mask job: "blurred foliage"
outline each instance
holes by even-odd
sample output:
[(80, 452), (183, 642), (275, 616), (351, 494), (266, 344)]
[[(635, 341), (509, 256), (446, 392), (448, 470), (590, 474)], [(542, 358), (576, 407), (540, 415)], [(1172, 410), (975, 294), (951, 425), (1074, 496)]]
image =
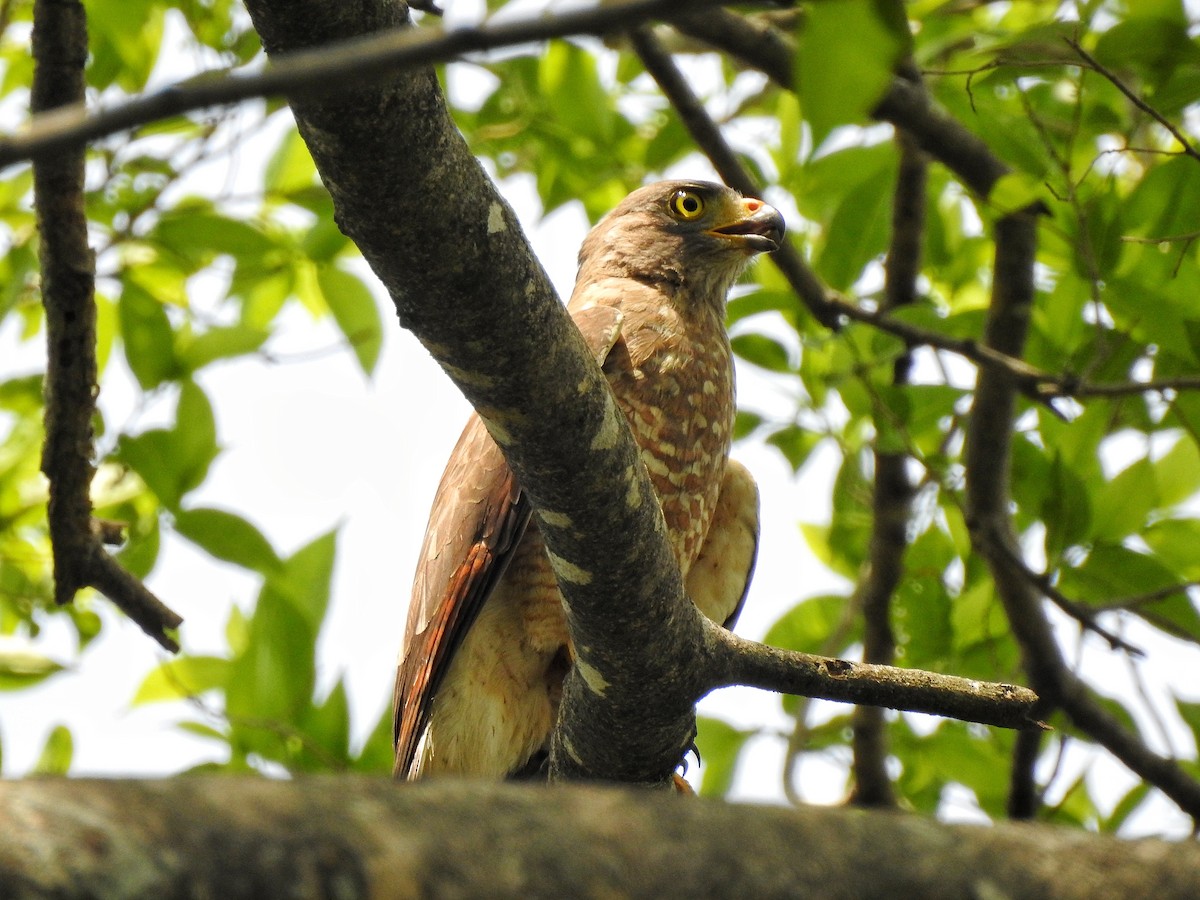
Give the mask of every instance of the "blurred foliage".
[[(987, 311), (994, 220), (1006, 211), (1040, 199), (1038, 290), (1026, 355), (1032, 365), (1067, 378), (1107, 383), (1195, 376), (1200, 368), (1200, 274), (1196, 249), (1200, 164), (1162, 124), (1193, 134), (1200, 95), (1200, 48), (1181, 0), (1079, 0), (1075, 2), (915, 0), (904, 5), (912, 35), (895, 18), (896, 4), (840, 0), (809, 5), (796, 22), (798, 91), (783, 91), (739, 65), (704, 53), (680, 61), (741, 155), (794, 225), (791, 236), (829, 286), (878, 302), (899, 158), (888, 128), (863, 128), (895, 62), (910, 54), (934, 97), (1013, 168), (986, 199), (974, 197), (942, 166), (931, 166), (918, 303), (896, 315), (949, 336), (979, 338)], [(204, 173), (246, 140), (267, 141), (278, 105), (249, 105), (237, 114), (194, 114), (96, 145), (88, 206), (98, 261), (101, 365), (122, 359), (140, 390), (175, 402), (170, 423), (149, 429), (99, 422), (106, 449), (95, 490), (98, 514), (130, 523), (123, 561), (139, 575), (150, 572), (168, 532), (261, 579), (253, 613), (232, 612), (223, 656), (181, 654), (146, 676), (135, 702), (197, 698), (203, 714), (190, 713), (182, 726), (227, 748), (225, 768), (388, 770), (391, 739), (386, 715), (363, 743), (351, 740), (344, 683), (316, 697), (314, 651), (326, 609), (336, 540), (330, 533), (284, 559), (240, 511), (205, 508), (188, 500), (222, 450), (213, 406), (195, 377), (206, 367), (235, 356), (265, 355), (285, 310), (296, 306), (334, 322), (367, 375), (378, 361), (383, 324), (370, 291), (347, 264), (352, 254), (297, 135), (278, 140), (253, 196), (237, 195)], [(775, 447), (801, 478), (819, 447), (836, 453), (827, 520), (795, 511), (813, 554), (848, 585), (842, 593), (810, 596), (801, 577), (767, 641), (797, 650), (855, 657), (863, 639), (852, 590), (868, 563), (875, 450), (906, 454), (917, 487), (905, 578), (892, 601), (899, 664), (990, 680), (1023, 682), (1020, 657), (986, 567), (972, 552), (963, 515), (963, 418), (971, 404), (973, 371), (959, 359), (918, 349), (912, 386), (892, 383), (901, 342), (860, 324), (833, 335), (814, 324), (775, 269), (760, 262), (729, 309), (735, 352), (790, 399), (769, 409), (742, 408), (738, 437)], [(1108, 630), (1144, 635), (1194, 657), (1200, 626), (1193, 583), (1200, 580), (1200, 391), (1182, 388), (1021, 407), (1013, 450), (1013, 514), (1027, 557), (1062, 594), (1094, 611)], [(594, 220), (645, 178), (685, 169), (697, 150), (634, 56), (582, 38), (451, 67), (454, 114), (473, 148), (499, 176), (532, 175), (545, 212), (578, 202)], [(62, 664), (38, 656), (36, 638), (48, 615), (69, 616), (83, 652), (101, 625), (85, 599), (69, 610), (53, 610), (39, 458), (42, 384), (37, 373), (4, 371), (0, 379), (0, 633), (33, 640), (0, 656), (0, 689), (20, 689), (53, 675)], [(245, 65), (260, 49), (241, 8), (231, 2), (90, 2), (92, 96), (113, 100), (152, 84), (171, 34), (202, 67)], [(935, 814), (952, 801), (989, 817), (1003, 817), (1014, 735), (999, 730), (892, 714), (887, 720), (897, 791), (904, 806)], [(26, 342), (41, 333), (29, 171), (20, 167), (0, 182), (0, 323)], [(1096, 801), (1096, 785), (1057, 766), (1064, 745), (1090, 742), (1060, 720), (1037, 768), (1048, 820), (1109, 831), (1123, 826), (1154, 792), (1136, 784), (1112, 808)], [(1109, 701), (1124, 721), (1161, 720), (1200, 743), (1195, 685), (1152, 659), (1136, 661), (1164, 695)], [(746, 747), (778, 733), (701, 720), (702, 793), (729, 791)], [(801, 717), (789, 752), (819, 754), (848, 770), (849, 719), (811, 717), (820, 706), (783, 698), (784, 717)], [(0, 103), (27, 102), (29, 3), (15, 2), (0, 41)], [(37, 769), (64, 772), (71, 758), (70, 732), (54, 730)], [(1109, 73), (1087, 66), (1070, 41), (1089, 52)], [(1064, 643), (1078, 625), (1059, 617)], [(1109, 75), (1145, 103), (1131, 103)]]

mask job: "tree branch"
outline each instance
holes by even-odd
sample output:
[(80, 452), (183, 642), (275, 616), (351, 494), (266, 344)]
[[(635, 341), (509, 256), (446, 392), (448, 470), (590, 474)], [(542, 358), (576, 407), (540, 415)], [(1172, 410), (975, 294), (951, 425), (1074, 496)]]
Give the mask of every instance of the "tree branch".
[(1039, 697), (1027, 688), (1005, 684), (979, 681), (918, 670), (835, 659), (771, 647), (745, 639), (712, 624), (707, 630), (708, 654), (712, 660), (708, 667), (709, 688), (742, 685), (816, 698), (932, 714), (1014, 729), (1044, 729), (1036, 714)]
[(1200, 153), (1192, 145), (1183, 132), (1161, 113), (1140, 97), (1131, 89), (1113, 72), (1102, 64), (1075, 40), (1070, 38), (1064, 38), (1065, 42), (1088, 66), (1106, 79), (1136, 107), (1151, 117), (1174, 137), (1182, 147), (1185, 154), (1200, 162)]
[[(1010, 515), (1011, 444), (1016, 409), (1014, 384), (999, 368), (980, 369), (967, 432), (966, 459), (967, 499), (966, 517), (974, 548), (986, 559), (1032, 684), (1049, 708), (1061, 707), (1074, 726), (1105, 747), (1140, 777), (1159, 788), (1191, 816), (1200, 820), (1200, 785), (1173, 760), (1157, 755), (1102, 708), (1084, 683), (1068, 669), (1041, 604), (1041, 592), (1016, 561), (1023, 560)], [(1033, 269), (1036, 253), (1035, 221), (1030, 213), (1017, 213), (996, 222), (995, 276), (984, 343), (1012, 357), (1019, 356), (1024, 346), (1034, 295)]]
[[(1034, 685), (1051, 705), (1061, 704), (1073, 722), (1125, 762), (1135, 772), (1160, 788), (1194, 817), (1200, 814), (1200, 786), (1173, 761), (1156, 755), (1110, 717), (1066, 667), (1040, 604), (1040, 595), (1014, 560), (1021, 557), (1008, 515), (1011, 432), (1017, 391), (1046, 404), (1054, 397), (1118, 394), (1170, 388), (1176, 385), (1088, 385), (1042, 373), (1020, 359), (1033, 298), (1033, 259), (1036, 246), (1035, 223), (1029, 212), (1001, 218), (995, 226), (997, 243), (994, 294), (987, 332), (982, 343), (944, 338), (849, 303), (839, 307), (840, 314), (875, 325), (909, 342), (949, 349), (980, 364), (967, 448), (968, 520), (974, 542), (989, 564)], [(872, 115), (910, 133), (920, 148), (949, 167), (972, 190), (984, 197), (1008, 169), (981, 140), (933, 105), (921, 85), (896, 77)], [(794, 43), (764, 20), (749, 20), (720, 9), (675, 21), (675, 27), (756, 67), (783, 87), (792, 87)]]
[[(868, 546), (868, 560), (860, 587), (864, 626), (863, 662), (891, 665), (895, 657), (895, 639), (890, 619), (892, 598), (904, 575), (913, 490), (907, 469), (909, 458), (906, 454), (874, 450), (875, 480), (872, 501), (872, 528)], [(925, 157), (905, 132), (897, 131), (895, 140), (899, 154), (899, 167), (892, 208), (891, 237), (885, 263), (884, 308), (888, 311), (911, 305), (916, 299), (923, 250), (928, 169)], [(884, 715), (877, 707), (858, 706), (853, 713), (854, 801), (860, 805), (895, 806), (895, 796), (886, 766), (888, 745)], [(893, 362), (893, 386), (908, 385), (912, 354), (907, 350)]]
[[(694, 702), (715, 683), (707, 660), (706, 621), (685, 598), (654, 495), (629, 432), (604, 380), (529, 249), (515, 218), (492, 186), (450, 120), (432, 71), (399, 74), (380, 87), (361, 87), (332, 101), (310, 96), (293, 100), (293, 113), (334, 201), (338, 224), (358, 245), (396, 303), (400, 322), (420, 338), (485, 420), (532, 501), (564, 596), (578, 663), (567, 678), (551, 756), (552, 776), (602, 778), (637, 783), (666, 782), (693, 735)], [(310, 0), (301, 11), (282, 0), (250, 0), (248, 7), (269, 53), (275, 54), (402, 22), (402, 8), (378, 2), (350, 24), (336, 17), (333, 0)], [(646, 703), (646, 684), (656, 684), (655, 701)], [(600, 433), (620, 436), (615, 442), (591, 440)], [(831, 691), (847, 683), (843, 671)]]
[[(81, 588), (97, 587), (163, 647), (173, 651), (179, 647), (166, 631), (179, 626), (183, 620), (164, 605), (137, 579), (123, 570), (101, 545), (112, 529), (92, 518), (90, 487), (94, 472), (92, 421), (97, 393), (96, 310), (94, 299), (94, 260), (87, 238), (87, 221), (84, 206), (84, 146), (78, 144), (39, 158), (34, 165), (34, 196), (40, 243), (39, 252), (47, 334), (48, 356), (45, 390), (45, 442), (41, 467), (49, 480), (48, 520), (53, 552), (56, 603), (69, 604)], [(34, 9), (32, 106), (35, 112), (83, 102), (87, 43), (86, 18), (82, 4), (71, 0), (38, 0)]]
[(0, 139), (0, 168), (51, 150), (72, 146), (184, 113), (260, 97), (299, 96), (328, 96), (384, 79), (398, 71), (449, 61), (467, 54), (576, 34), (602, 34), (653, 18), (667, 18), (698, 7), (719, 5), (732, 0), (628, 0), (560, 14), (454, 28), (398, 29), (395, 22), (384, 32), (366, 33), (274, 59), (264, 71), (252, 73), (209, 71), (158, 91), (93, 113), (85, 109), (80, 98), (61, 110), (35, 117), (24, 133)]
[(549, 793), (513, 785), (442, 781), (401, 788), (376, 779), (313, 777), (291, 781), (199, 776), (161, 781), (35, 780), (0, 783), (0, 880), (14, 897), (66, 900), (191, 896), (277, 898), (332, 896), (578, 897), (689, 898), (701, 896), (960, 897), (1001, 896), (1015, 900), (1109, 900), (1138, 896), (1182, 900), (1200, 895), (1200, 846), (1153, 840), (1130, 841), (1032, 824), (985, 827), (941, 824), (917, 817), (867, 815), (844, 809), (762, 807), (672, 800), (653, 793), (567, 786)]
[[(531, 501), (564, 597), (573, 644), (590, 677), (584, 680), (577, 665), (567, 677), (552, 757), (552, 775), (666, 783), (693, 736), (697, 675), (691, 667), (700, 641), (699, 612), (684, 596), (680, 576), (667, 543), (659, 505), (626, 423), (601, 373), (528, 246), (517, 219), (495, 189), (452, 122), (432, 69), (399, 72), (378, 85), (359, 86), (334, 98), (293, 98), (293, 113), (333, 201), (338, 225), (355, 241), (393, 299), (400, 323), (419, 338), (484, 419)], [(268, 53), (277, 55), (406, 23), (404, 6), (382, 0), (357, 4), (351, 17), (337, 0), (250, 0), (247, 5)], [(646, 684), (668, 686), (647, 704)]]
[[(993, 184), (1010, 170), (978, 137), (932, 103), (924, 87), (904, 77), (896, 77), (872, 113), (877, 120), (888, 122), (910, 133), (921, 149), (950, 168), (979, 196), (986, 198)], [(792, 89), (794, 81), (795, 42), (767, 20), (746, 18), (723, 10), (714, 10), (675, 20), (673, 24), (682, 31), (728, 53), (763, 72), (781, 87)]]

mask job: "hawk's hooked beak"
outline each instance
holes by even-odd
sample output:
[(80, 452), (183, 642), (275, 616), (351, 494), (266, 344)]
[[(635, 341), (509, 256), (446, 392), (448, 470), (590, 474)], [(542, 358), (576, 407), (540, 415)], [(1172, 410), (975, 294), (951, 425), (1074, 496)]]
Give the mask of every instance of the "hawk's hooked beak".
[(782, 215), (773, 207), (753, 198), (747, 198), (741, 201), (741, 215), (731, 223), (711, 229), (710, 234), (737, 239), (737, 243), (753, 252), (773, 252), (781, 246), (785, 230), (785, 225)]

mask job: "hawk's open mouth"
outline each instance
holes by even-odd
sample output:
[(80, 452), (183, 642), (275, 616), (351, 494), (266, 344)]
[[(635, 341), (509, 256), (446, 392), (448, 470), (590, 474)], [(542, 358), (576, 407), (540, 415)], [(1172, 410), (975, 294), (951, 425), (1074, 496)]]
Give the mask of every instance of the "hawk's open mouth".
[(728, 225), (712, 229), (712, 233), (730, 237), (740, 237), (744, 245), (757, 252), (771, 252), (777, 250), (782, 243), (785, 230), (785, 223), (780, 213), (771, 206), (764, 204), (751, 215)]

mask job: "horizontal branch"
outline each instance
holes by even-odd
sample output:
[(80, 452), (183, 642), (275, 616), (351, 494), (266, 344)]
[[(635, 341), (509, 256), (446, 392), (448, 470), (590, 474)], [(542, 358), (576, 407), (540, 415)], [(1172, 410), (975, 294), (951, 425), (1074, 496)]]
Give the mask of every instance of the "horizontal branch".
[(546, 16), (540, 14), (512, 21), (452, 28), (389, 29), (275, 57), (264, 70), (250, 74), (218, 71), (207, 72), (147, 95), (91, 113), (81, 104), (36, 116), (24, 133), (0, 138), (0, 169), (50, 150), (95, 139), (188, 112), (264, 97), (325, 94), (361, 89), (365, 83), (402, 70), (453, 60), (466, 54), (577, 34), (602, 34), (655, 18), (665, 19), (701, 8), (721, 5), (731, 0), (631, 0), (621, 3), (604, 3), (582, 10)]
[(815, 698), (931, 714), (1013, 729), (1046, 729), (1036, 716), (1037, 694), (1026, 688), (1007, 684), (978, 681), (919, 670), (847, 661), (770, 647), (740, 637), (714, 625), (708, 631), (714, 662), (711, 673), (713, 687), (741, 685)]
[(1131, 896), (1175, 900), (1200, 896), (1200, 845), (1152, 839), (1133, 841), (1034, 824), (946, 825), (920, 817), (835, 808), (754, 806), (680, 800), (654, 792), (575, 786), (554, 788), (446, 780), (406, 786), (363, 777), (313, 777), (285, 782), (242, 777), (200, 776), (158, 781), (47, 779), (0, 783), (0, 880), (7, 896), (64, 900), (188, 896), (278, 898), (333, 896), (578, 897), (683, 898), (706, 897), (1004, 897), (1010, 900), (1104, 900)]

